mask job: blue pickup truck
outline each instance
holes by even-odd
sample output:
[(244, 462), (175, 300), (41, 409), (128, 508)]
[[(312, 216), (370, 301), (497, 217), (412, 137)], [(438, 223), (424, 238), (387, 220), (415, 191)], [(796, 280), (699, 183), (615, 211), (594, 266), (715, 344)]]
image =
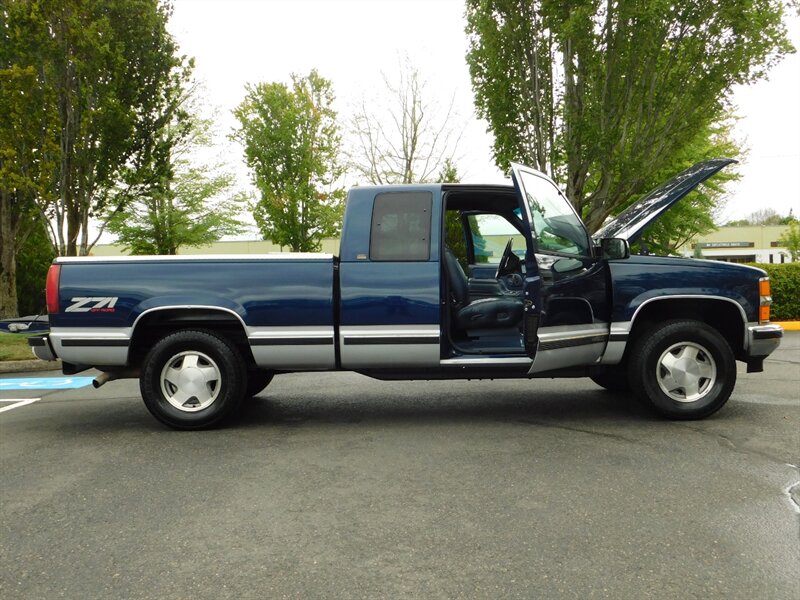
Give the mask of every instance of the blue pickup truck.
[(718, 159), (697, 164), (651, 192), (591, 237), (569, 202), (548, 177), (521, 165), (513, 165), (512, 185), (427, 184), (353, 188), (348, 197), (338, 257), (330, 254), (285, 254), (189, 257), (58, 258), (50, 268), (46, 288), (50, 333), (29, 339), (35, 354), (45, 360), (61, 359), (65, 375), (93, 367), (102, 371), (94, 386), (122, 377), (137, 377), (146, 407), (162, 423), (181, 430), (211, 427), (236, 411), (242, 400), (261, 391), (275, 374), (303, 371), (349, 370), (380, 379), (542, 378), (587, 376), (610, 391), (631, 391), (668, 419), (698, 419), (714, 413), (727, 401), (735, 385), (737, 359), (755, 373), (780, 342), (783, 329), (769, 322), (770, 290), (765, 271), (750, 267), (695, 259), (630, 254), (630, 246), (656, 217), (732, 160)]

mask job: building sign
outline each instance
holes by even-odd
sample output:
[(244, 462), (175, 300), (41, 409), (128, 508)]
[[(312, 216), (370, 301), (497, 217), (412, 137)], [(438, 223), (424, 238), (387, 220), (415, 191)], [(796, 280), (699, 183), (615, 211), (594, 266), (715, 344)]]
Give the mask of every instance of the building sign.
[(723, 248), (751, 248), (755, 246), (754, 242), (723, 242), (702, 242), (698, 243), (693, 247), (698, 247), (702, 249)]

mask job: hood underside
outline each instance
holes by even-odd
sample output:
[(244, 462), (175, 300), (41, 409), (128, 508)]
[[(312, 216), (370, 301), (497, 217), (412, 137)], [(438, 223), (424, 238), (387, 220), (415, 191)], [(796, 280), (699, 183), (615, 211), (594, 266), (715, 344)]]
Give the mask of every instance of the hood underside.
[(593, 234), (595, 239), (608, 238), (624, 238), (630, 243), (637, 241), (646, 227), (667, 210), (703, 182), (728, 165), (737, 161), (731, 159), (713, 159), (698, 163), (669, 180), (626, 209), (612, 221)]

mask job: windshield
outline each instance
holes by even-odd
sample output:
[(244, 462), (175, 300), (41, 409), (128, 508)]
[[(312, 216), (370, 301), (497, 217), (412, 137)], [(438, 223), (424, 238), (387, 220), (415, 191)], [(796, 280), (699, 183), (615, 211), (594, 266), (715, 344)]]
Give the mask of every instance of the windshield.
[(537, 240), (537, 252), (553, 252), (586, 256), (590, 255), (589, 241), (584, 227), (569, 203), (552, 183), (530, 172), (519, 171), (532, 219), (531, 225), (535, 232)]

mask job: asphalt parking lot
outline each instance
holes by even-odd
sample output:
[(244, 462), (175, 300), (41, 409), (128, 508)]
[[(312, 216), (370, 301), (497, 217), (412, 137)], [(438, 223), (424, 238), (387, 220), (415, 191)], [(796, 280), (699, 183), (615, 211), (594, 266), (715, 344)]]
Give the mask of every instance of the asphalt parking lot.
[(134, 381), (116, 381), (97, 389), (0, 391), (0, 416), (0, 598), (798, 598), (800, 490), (792, 488), (800, 479), (800, 332), (787, 332), (782, 348), (767, 362), (765, 374), (741, 374), (732, 398), (718, 415), (703, 421), (678, 423), (658, 419), (626, 397), (605, 392), (587, 380), (562, 380), (386, 383), (347, 373), (282, 375), (244, 408), (241, 419), (221, 430), (185, 433), (165, 429), (146, 412)]

